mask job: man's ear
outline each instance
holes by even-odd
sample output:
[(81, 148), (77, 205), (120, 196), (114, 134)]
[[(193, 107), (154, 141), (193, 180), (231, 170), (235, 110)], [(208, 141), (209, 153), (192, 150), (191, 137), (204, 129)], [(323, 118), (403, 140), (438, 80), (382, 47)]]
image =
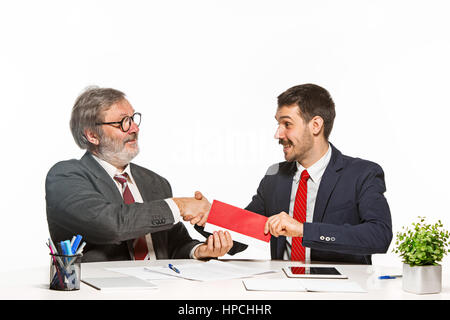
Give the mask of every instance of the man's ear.
[(324, 125), (324, 121), (322, 117), (318, 116), (314, 116), (310, 121), (310, 129), (313, 134), (313, 135), (318, 136), (322, 131), (323, 133)]
[(99, 139), (98, 135), (94, 132), (88, 129), (85, 129), (84, 132), (85, 136), (90, 143), (94, 145), (99, 145)]

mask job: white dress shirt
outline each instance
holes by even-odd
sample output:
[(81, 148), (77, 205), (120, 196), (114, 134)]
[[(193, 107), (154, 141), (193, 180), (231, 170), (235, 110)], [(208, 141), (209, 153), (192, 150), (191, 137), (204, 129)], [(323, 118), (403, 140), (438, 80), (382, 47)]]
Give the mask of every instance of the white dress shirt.
[[(143, 199), (133, 178), (130, 168), (129, 163), (121, 173), (116, 167), (94, 155), (92, 155), (95, 160), (102, 166), (114, 182), (122, 196), (122, 187), (120, 183), (116, 180), (114, 178), (115, 175), (120, 174), (127, 173), (128, 177), (128, 186), (136, 203), (143, 203)], [(180, 221), (180, 212), (178, 207), (172, 199), (168, 198), (169, 199), (164, 199), (169, 206), (173, 215), (174, 221), (174, 225)], [(146, 238), (148, 250), (148, 255), (151, 260), (156, 260), (156, 257), (151, 236), (150, 234), (146, 234)], [(201, 244), (194, 246), (190, 253), (190, 258), (195, 258), (194, 253), (195, 249)], [(135, 255), (131, 253), (132, 258)]]
[[(328, 149), (324, 156), (311, 166), (307, 170), (310, 176), (307, 182), (307, 195), (306, 218), (306, 222), (312, 222), (316, 198), (317, 194), (323, 174), (331, 158), (331, 148), (328, 144)], [(289, 214), (292, 218), (295, 200), (301, 174), (305, 168), (296, 161), (297, 171), (293, 179), (290, 199)], [(290, 260), (291, 253), (292, 237), (287, 237), (287, 243), (284, 255), (284, 260)], [(305, 248), (305, 262), (310, 263), (310, 248)]]

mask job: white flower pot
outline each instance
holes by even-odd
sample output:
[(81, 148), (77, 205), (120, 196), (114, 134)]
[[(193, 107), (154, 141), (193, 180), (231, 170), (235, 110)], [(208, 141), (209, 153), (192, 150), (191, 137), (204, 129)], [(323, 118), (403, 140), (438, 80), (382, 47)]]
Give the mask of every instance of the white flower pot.
[(417, 294), (421, 294), (440, 293), (442, 286), (442, 269), (441, 265), (414, 266), (412, 267), (407, 264), (403, 264), (403, 290), (409, 292)]

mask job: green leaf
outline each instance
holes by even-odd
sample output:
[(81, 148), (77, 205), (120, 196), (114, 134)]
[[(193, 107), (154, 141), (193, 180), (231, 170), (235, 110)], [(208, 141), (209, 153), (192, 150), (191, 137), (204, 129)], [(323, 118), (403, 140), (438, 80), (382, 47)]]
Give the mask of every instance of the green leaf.
[(434, 224), (429, 224), (425, 223), (425, 217), (418, 217), (420, 222), (412, 223), (412, 230), (405, 226), (402, 227), (403, 232), (397, 232), (395, 246), (393, 251), (403, 258), (403, 262), (412, 265), (426, 265), (435, 264), (439, 261), (441, 261), (444, 255), (450, 252), (450, 249), (446, 251), (446, 248), (449, 244), (450, 233), (446, 230), (439, 230), (444, 227), (440, 220)]

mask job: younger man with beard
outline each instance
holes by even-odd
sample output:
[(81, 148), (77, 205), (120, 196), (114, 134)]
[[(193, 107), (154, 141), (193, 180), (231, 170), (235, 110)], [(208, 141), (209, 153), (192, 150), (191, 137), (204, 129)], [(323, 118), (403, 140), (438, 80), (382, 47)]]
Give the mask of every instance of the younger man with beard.
[(196, 224), (203, 225), (206, 221), (210, 207), (208, 200), (198, 191), (193, 198), (172, 198), (171, 186), (166, 179), (151, 171), (130, 162), (139, 152), (138, 137), (141, 115), (134, 110), (123, 93), (115, 89), (101, 88), (89, 88), (79, 96), (72, 110), (70, 125), (73, 137), (80, 148), (88, 150), (80, 160), (62, 161), (53, 166), (48, 173), (46, 183), (47, 218), (51, 237), (54, 242), (70, 239), (77, 234), (82, 235), (87, 244), (82, 258), (84, 262), (138, 259), (202, 258), (223, 256), (229, 251), (233, 243), (229, 234), (220, 232), (210, 236), (204, 244), (191, 238), (180, 219)]
[(272, 234), (271, 243), (271, 259), (279, 259), (305, 261), (331, 261), (364, 264), (371, 264), (371, 253), (386, 253), (392, 238), (392, 231), (390, 210), (384, 195), (386, 190), (383, 170), (377, 163), (344, 155), (328, 141), (335, 117), (335, 108), (333, 100), (327, 90), (314, 84), (304, 84), (291, 88), (279, 95), (277, 111), (275, 117), (278, 124), (275, 137), (283, 147), (284, 156), (286, 161), (272, 166), (261, 181), (256, 194), (246, 209), (269, 217), (264, 232)]

